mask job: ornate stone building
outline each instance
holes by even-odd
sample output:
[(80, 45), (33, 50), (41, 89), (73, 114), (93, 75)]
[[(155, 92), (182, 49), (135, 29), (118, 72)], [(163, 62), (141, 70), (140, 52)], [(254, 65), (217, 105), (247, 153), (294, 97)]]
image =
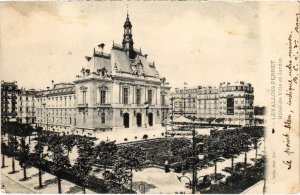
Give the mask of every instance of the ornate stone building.
[(170, 88), (164, 77), (161, 77), (155, 67), (155, 62), (147, 62), (147, 54), (143, 54), (140, 50), (133, 49), (132, 26), (128, 14), (124, 26), (124, 31), (122, 45), (113, 44), (110, 54), (103, 53), (104, 44), (99, 45), (100, 52), (94, 48), (92, 56), (86, 56), (87, 64), (76, 77), (73, 83), (56, 85), (51, 89), (43, 91), (38, 94), (37, 122), (41, 125), (49, 124), (54, 127), (68, 127), (74, 129), (78, 129), (98, 131), (122, 128), (147, 128), (153, 126), (157, 127), (162, 125), (168, 117), (169, 99), (167, 98)]

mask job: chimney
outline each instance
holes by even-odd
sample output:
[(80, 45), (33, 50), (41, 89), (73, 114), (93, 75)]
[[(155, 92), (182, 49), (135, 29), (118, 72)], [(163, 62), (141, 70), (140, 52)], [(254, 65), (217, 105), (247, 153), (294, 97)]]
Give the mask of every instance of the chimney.
[(52, 85), (52, 88), (54, 88), (54, 80), (51, 81)]

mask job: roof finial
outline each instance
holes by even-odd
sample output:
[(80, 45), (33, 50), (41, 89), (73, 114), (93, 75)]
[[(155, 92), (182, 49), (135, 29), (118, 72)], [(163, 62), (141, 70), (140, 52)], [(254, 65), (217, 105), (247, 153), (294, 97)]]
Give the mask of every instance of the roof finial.
[(128, 4), (126, 4), (127, 10), (127, 19), (129, 19), (128, 6)]

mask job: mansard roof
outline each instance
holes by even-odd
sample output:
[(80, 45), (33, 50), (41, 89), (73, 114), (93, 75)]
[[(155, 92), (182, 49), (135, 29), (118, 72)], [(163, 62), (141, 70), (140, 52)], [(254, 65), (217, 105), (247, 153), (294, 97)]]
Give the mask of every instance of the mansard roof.
[(142, 64), (143, 68), (143, 72), (145, 76), (152, 77), (157, 77), (160, 75), (159, 74), (155, 67), (154, 63), (151, 63), (147, 61), (146, 56), (141, 54), (141, 52), (136, 49), (133, 50), (136, 54), (136, 58), (134, 59), (130, 59), (123, 47), (116, 44), (114, 44), (113, 48), (112, 46), (111, 54), (107, 54), (100, 52), (95, 51), (93, 57), (88, 61), (88, 65), (87, 68), (91, 70), (89, 71), (97, 73), (97, 69), (98, 70), (105, 68), (110, 75), (115, 67), (119, 72), (124, 73), (133, 74), (132, 65), (137, 60)]
[(59, 88), (57, 89), (53, 88), (55, 89), (40, 91), (38, 94), (37, 92), (37, 97), (46, 96), (52, 96), (67, 95), (75, 94), (75, 86), (70, 86), (72, 87)]

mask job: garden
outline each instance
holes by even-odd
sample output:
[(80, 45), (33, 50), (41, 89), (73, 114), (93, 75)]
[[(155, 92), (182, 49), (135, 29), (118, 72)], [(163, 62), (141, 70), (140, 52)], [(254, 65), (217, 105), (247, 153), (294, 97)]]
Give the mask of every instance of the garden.
[[(18, 160), (22, 166), (24, 174), (24, 181), (27, 177), (26, 172), (27, 167), (32, 166), (39, 169), (39, 186), (43, 188), (42, 176), (42, 172), (47, 172), (57, 176), (58, 193), (61, 193), (61, 179), (66, 180), (81, 186), (84, 194), (86, 188), (98, 193), (135, 193), (133, 189), (133, 172), (141, 171), (145, 168), (150, 167), (155, 167), (164, 169), (166, 165), (173, 171), (180, 174), (191, 173), (194, 169), (199, 170), (209, 167), (214, 167), (214, 172), (208, 175), (204, 175), (202, 181), (197, 183), (196, 188), (203, 193), (238, 193), (256, 183), (264, 178), (264, 158), (257, 155), (257, 151), (263, 140), (264, 130), (262, 127), (248, 127), (216, 131), (212, 131), (210, 135), (202, 135), (196, 136), (193, 140), (184, 138), (175, 138), (171, 137), (147, 140), (145, 137), (143, 141), (117, 145), (115, 142), (107, 141), (103, 141), (96, 145), (94, 144), (95, 138), (75, 135), (60, 135), (56, 133), (45, 131), (40, 127), (34, 128), (28, 125), (24, 125), (17, 123), (3, 124), (1, 134), (2, 135), (8, 134), (8, 144), (1, 142), (2, 154), (2, 167), (5, 167), (5, 155), (12, 158), (12, 173), (15, 171), (14, 166), (14, 159)], [(225, 178), (225, 175), (218, 173), (218, 163), (226, 160), (231, 159), (231, 166), (223, 169), (230, 175)], [(256, 151), (255, 159), (251, 159), (255, 162), (254, 166), (250, 164), (247, 154), (251, 149)], [(70, 162), (70, 152), (75, 148), (77, 151), (74, 162)], [(244, 155), (244, 162), (234, 163), (234, 159), (240, 154)], [(99, 177), (93, 176), (91, 173), (99, 168), (103, 176)], [(202, 160), (196, 157), (201, 154), (203, 156)], [(31, 152), (30, 148), (34, 143), (34, 150)], [(33, 133), (38, 136), (30, 139)]]

